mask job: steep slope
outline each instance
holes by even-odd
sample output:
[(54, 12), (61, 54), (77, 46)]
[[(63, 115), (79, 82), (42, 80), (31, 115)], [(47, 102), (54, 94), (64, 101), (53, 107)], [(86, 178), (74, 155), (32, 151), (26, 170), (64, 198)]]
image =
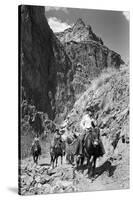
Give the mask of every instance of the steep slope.
[(68, 105), (66, 109), (65, 105), (70, 101), (73, 102), (72, 88), (70, 84), (72, 78), (70, 70), (71, 70), (71, 62), (66, 54), (62, 45), (53, 33), (48, 24), (44, 14), (44, 7), (28, 6), (20, 6), (20, 17), (21, 23), (20, 27), (21, 61), (20, 66), (22, 71), (21, 76), (23, 89), (25, 94), (25, 98), (28, 99), (29, 104), (31, 102), (35, 105), (37, 109), (47, 113), (51, 119), (54, 119), (58, 113), (67, 113), (67, 108), (71, 105)]
[(65, 131), (64, 137), (68, 136), (73, 138), (73, 133), (77, 134), (81, 132), (80, 122), (84, 114), (84, 110), (89, 107), (93, 110), (95, 118), (100, 129), (101, 138), (103, 141), (106, 153), (104, 157), (101, 161), (103, 163), (108, 160), (109, 160), (114, 164), (118, 166), (115, 172), (114, 178), (122, 183), (122, 179), (126, 178), (125, 179), (125, 185), (128, 185), (129, 177), (129, 71), (128, 66), (119, 70), (108, 70), (103, 72), (100, 77), (94, 80), (90, 87), (75, 103), (73, 109), (69, 114), (66, 120), (62, 126)]
[[(79, 124), (82, 117), (86, 108), (90, 106), (93, 111), (96, 119), (101, 129), (103, 135), (115, 135), (118, 130), (120, 131), (118, 135), (119, 135), (122, 130), (122, 128), (125, 124), (124, 123), (128, 124), (129, 110), (129, 71), (128, 67), (126, 67), (118, 70), (114, 69), (114, 70), (110, 69), (104, 70), (98, 78), (94, 79), (89, 88), (81, 96), (75, 103), (72, 110), (71, 111), (68, 115), (68, 118), (67, 127), (76, 128), (76, 130), (80, 132), (80, 128)], [(128, 130), (127, 133), (129, 132)]]

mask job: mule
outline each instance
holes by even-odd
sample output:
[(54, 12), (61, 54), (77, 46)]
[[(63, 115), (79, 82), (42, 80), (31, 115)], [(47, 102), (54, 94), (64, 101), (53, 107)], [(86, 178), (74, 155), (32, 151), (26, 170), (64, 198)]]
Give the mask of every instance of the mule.
[(84, 161), (85, 156), (87, 159), (88, 176), (91, 177), (93, 177), (95, 172), (96, 162), (97, 158), (103, 155), (101, 151), (102, 150), (101, 147), (100, 130), (99, 128), (95, 128), (91, 130), (93, 131), (92, 132), (86, 135), (85, 134), (83, 149), (83, 154), (80, 158), (79, 154), (77, 157), (77, 165), (78, 167), (79, 163), (82, 165)]
[(102, 156), (101, 147), (100, 130), (99, 128), (94, 128), (92, 132), (92, 134), (88, 134), (85, 139), (84, 144), (84, 153), (85, 157), (87, 157), (88, 174), (91, 177), (93, 177), (95, 173), (96, 163), (97, 158), (101, 156)]
[(61, 157), (61, 166), (63, 163), (63, 157), (65, 154), (65, 143), (61, 141), (59, 141), (54, 145), (51, 144), (50, 149), (51, 164), (51, 165), (54, 170), (54, 164), (56, 161), (56, 166), (57, 168), (58, 161), (58, 157)]
[(38, 164), (38, 159), (41, 154), (41, 146), (37, 144), (34, 143), (32, 146), (31, 151), (33, 158), (34, 163)]
[(73, 165), (74, 163), (74, 159), (77, 151), (77, 147), (78, 143), (79, 142), (77, 138), (76, 139), (74, 138), (75, 139), (69, 138), (67, 138), (66, 141), (66, 159), (68, 162), (68, 163)]
[(31, 114), (29, 119), (29, 123), (31, 127), (32, 127), (35, 132), (36, 133), (40, 136), (44, 131), (44, 129), (42, 121), (41, 114), (39, 113), (34, 114), (36, 115)]

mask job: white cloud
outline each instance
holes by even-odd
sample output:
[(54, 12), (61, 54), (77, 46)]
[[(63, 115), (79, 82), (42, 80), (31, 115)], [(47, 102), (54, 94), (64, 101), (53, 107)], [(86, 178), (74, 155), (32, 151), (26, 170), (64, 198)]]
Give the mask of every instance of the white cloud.
[(123, 11), (123, 14), (128, 21), (130, 20), (130, 13), (127, 11)]
[(53, 31), (54, 32), (60, 32), (65, 30), (66, 29), (71, 27), (72, 26), (68, 24), (65, 22), (60, 21), (62, 20), (55, 18), (57, 17), (51, 17), (49, 18), (48, 19), (48, 23), (51, 28)]
[(45, 11), (56, 10), (57, 11), (61, 10), (65, 12), (66, 13), (68, 13), (68, 9), (63, 7), (54, 7), (46, 6), (45, 9)]

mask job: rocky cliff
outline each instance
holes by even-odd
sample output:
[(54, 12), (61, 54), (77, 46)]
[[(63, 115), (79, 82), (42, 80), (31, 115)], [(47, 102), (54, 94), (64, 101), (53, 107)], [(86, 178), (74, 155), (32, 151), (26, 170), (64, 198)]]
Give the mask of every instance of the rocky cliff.
[(70, 83), (72, 78), (71, 71), (71, 62), (66, 53), (62, 45), (53, 33), (48, 24), (44, 14), (44, 7), (28, 6), (21, 6), (20, 9), (20, 46), (21, 61), (20, 65), (21, 71), (21, 79), (24, 92), (25, 96), (29, 103), (31, 103), (35, 105), (37, 109), (47, 113), (51, 119), (54, 119), (58, 113), (62, 113), (67, 112), (65, 105), (68, 107), (72, 107), (66, 103), (70, 101), (73, 102), (72, 88)]
[(77, 21), (71, 28), (67, 29), (64, 32), (58, 33), (55, 34), (63, 45), (66, 52), (72, 62), (73, 66), (73, 72), (74, 76), (73, 81), (73, 86), (75, 91), (75, 95), (77, 95), (86, 90), (88, 86), (94, 78), (98, 76), (102, 71), (105, 68), (112, 67), (119, 68), (121, 64), (124, 64), (119, 54), (111, 50), (107, 47), (104, 44), (103, 40), (94, 33), (91, 26), (89, 25), (87, 25), (87, 27), (80, 17)]
[(90, 25), (85, 25), (82, 19), (78, 19), (73, 27), (55, 35), (48, 25), (45, 15), (44, 7), (26, 6), (20, 6), (20, 18), (21, 22), (20, 29), (20, 47), (21, 61), (20, 65), (22, 73), (21, 74), (22, 88), (24, 95), (28, 102), (34, 104), (38, 110), (42, 111), (48, 114), (50, 119), (55, 119), (56, 122), (61, 122), (72, 108), (76, 98), (88, 88), (92, 80), (101, 73), (104, 68), (112, 67), (119, 68), (123, 62), (121, 59), (120, 55), (109, 49), (105, 46), (101, 38), (94, 33)]

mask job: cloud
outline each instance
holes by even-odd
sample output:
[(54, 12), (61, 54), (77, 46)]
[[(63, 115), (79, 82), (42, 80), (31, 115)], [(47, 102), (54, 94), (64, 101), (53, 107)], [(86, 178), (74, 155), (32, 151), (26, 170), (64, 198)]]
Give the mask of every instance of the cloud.
[(62, 22), (61, 20), (56, 18), (57, 17), (51, 17), (47, 19), (49, 20), (48, 21), (49, 25), (53, 31), (54, 32), (60, 32), (65, 30), (66, 29), (71, 27), (72, 25), (67, 24), (66, 22)]
[(60, 10), (66, 13), (68, 13), (68, 9), (63, 7), (54, 7), (46, 6), (45, 9), (45, 11), (56, 10), (54, 11), (59, 11)]
[(123, 14), (128, 21), (130, 20), (130, 13), (127, 11), (123, 11)]

